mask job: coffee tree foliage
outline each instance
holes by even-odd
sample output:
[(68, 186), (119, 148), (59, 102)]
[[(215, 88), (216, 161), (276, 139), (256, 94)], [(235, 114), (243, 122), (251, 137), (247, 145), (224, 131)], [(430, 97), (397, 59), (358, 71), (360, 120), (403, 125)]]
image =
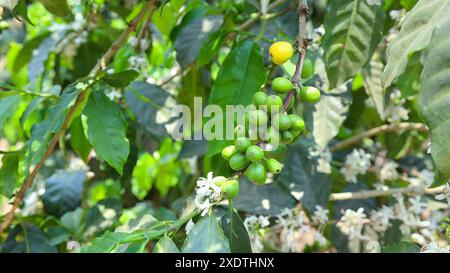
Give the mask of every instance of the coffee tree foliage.
[[(1, 252), (332, 252), (336, 251), (391, 252), (448, 251), (448, 210), (450, 167), (450, 35), (450, 0), (283, 0), (239, 1), (217, 0), (123, 1), (83, 0), (33, 1), (0, 1), (0, 190)], [(176, 105), (187, 105), (193, 113), (199, 98), (201, 107), (216, 105), (225, 111), (227, 105), (253, 105), (257, 108), (246, 117), (256, 117), (252, 125), (278, 124), (280, 145), (271, 151), (268, 147), (275, 137), (268, 134), (255, 140), (249, 140), (250, 129), (233, 128), (233, 140), (193, 138), (213, 116), (200, 117), (204, 125), (198, 125), (191, 116), (192, 126), (183, 132), (184, 141), (172, 137)], [(260, 106), (273, 106), (282, 113), (275, 117)]]

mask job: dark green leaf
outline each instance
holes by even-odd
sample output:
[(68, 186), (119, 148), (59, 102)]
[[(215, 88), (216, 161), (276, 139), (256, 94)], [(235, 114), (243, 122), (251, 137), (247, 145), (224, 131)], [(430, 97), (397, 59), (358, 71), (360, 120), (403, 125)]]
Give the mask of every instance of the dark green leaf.
[(181, 250), (182, 253), (230, 253), (230, 248), (229, 243), (213, 214), (209, 214), (211, 215), (204, 217), (198, 222), (194, 226), (190, 232), (188, 233), (187, 238)]
[(385, 16), (382, 5), (371, 5), (365, 0), (343, 0), (341, 1), (331, 1), (328, 7), (328, 11), (325, 23), (325, 33), (323, 46), (325, 50), (325, 61), (331, 88), (335, 87), (361, 72), (362, 68), (368, 63), (371, 58), (373, 53), (381, 39)]
[(106, 74), (106, 75), (102, 77), (102, 80), (106, 82), (109, 85), (116, 88), (123, 88), (127, 86), (139, 76), (139, 74), (136, 70), (130, 69), (116, 73), (112, 74)]
[(130, 150), (129, 140), (126, 138), (127, 124), (117, 105), (113, 102), (101, 91), (94, 91), (90, 97), (83, 112), (82, 119), (87, 138), (94, 148), (99, 157), (106, 161), (110, 165), (115, 168), (118, 173), (122, 175), (123, 171), (123, 167), (127, 160)]
[(381, 249), (381, 253), (419, 253), (420, 251), (420, 247), (415, 244), (411, 242), (403, 241), (403, 242), (396, 244), (386, 246), (382, 246)]
[(28, 10), (26, 2), (26, 0), (19, 0), (19, 1), (15, 7), (14, 8), (13, 12), (23, 18), (27, 22), (33, 26), (35, 25), (31, 22), (31, 21), (28, 16)]
[(302, 194), (301, 202), (308, 211), (314, 211), (316, 204), (326, 208), (328, 201), (331, 185), (328, 173), (321, 169), (319, 159), (316, 155), (312, 155), (309, 148), (314, 147), (314, 142), (310, 139), (302, 139), (290, 146), (289, 150), (284, 161), (284, 169), (277, 179), (290, 191), (292, 195), (298, 199), (299, 199)]
[(170, 237), (165, 236), (161, 238), (155, 246), (153, 250), (154, 253), (180, 253), (179, 249), (177, 247), (174, 242), (170, 239)]
[(14, 114), (20, 102), (20, 95), (12, 95), (14, 96), (3, 97), (5, 98), (0, 98), (0, 128), (2, 128), (3, 130), (5, 120)]
[(2, 159), (1, 158), (2, 165), (0, 169), (0, 195), (2, 195), (9, 198), (13, 195), (14, 191), (19, 184), (19, 174), (18, 172), (20, 156), (16, 154), (9, 155), (4, 155)]
[(74, 119), (70, 128), (70, 142), (72, 147), (77, 154), (85, 161), (87, 161), (87, 160), (92, 148), (92, 146), (87, 139), (83, 128), (81, 117), (77, 117), (79, 118)]
[(436, 28), (431, 39), (427, 57), (421, 77), (421, 90), (419, 96), (419, 105), (423, 116), (431, 132), (431, 153), (437, 169), (443, 176), (440, 184), (445, 183), (450, 177), (450, 154), (449, 150), (450, 144), (450, 95), (450, 69), (449, 65), (450, 61), (450, 52), (448, 49), (450, 46), (450, 39), (448, 39), (450, 32), (450, 19), (441, 26)]
[(223, 15), (210, 15), (208, 16), (194, 19), (192, 22), (184, 27), (177, 36), (175, 43), (175, 49), (177, 53), (176, 59), (184, 69), (191, 64), (196, 60), (198, 56), (202, 46), (208, 39), (211, 34), (219, 29), (223, 22)]
[(125, 97), (130, 109), (136, 117), (138, 123), (146, 128), (154, 137), (161, 138), (167, 135), (167, 131), (164, 126), (164, 123), (157, 123), (157, 114), (160, 108), (163, 107), (168, 97), (168, 93), (158, 86), (138, 81), (129, 85), (125, 93)]
[(222, 216), (221, 221), (221, 226), (223, 230), (225, 235), (228, 239), (230, 245), (230, 249), (232, 253), (251, 253), (252, 251), (250, 240), (248, 233), (241, 219), (237, 213), (233, 210), (229, 210), (226, 214)]
[(46, 190), (43, 196), (44, 209), (49, 213), (56, 216), (60, 216), (67, 212), (73, 210), (80, 206), (85, 176), (84, 171), (69, 172), (65, 171), (59, 171), (46, 180)]
[(2, 246), (2, 252), (7, 253), (56, 253), (57, 249), (51, 245), (46, 236), (40, 229), (33, 225), (27, 223), (23, 223), (18, 225), (9, 233), (7, 238)]
[(46, 9), (55, 15), (61, 17), (65, 17), (69, 15), (70, 13), (70, 9), (68, 5), (66, 0), (39, 0), (45, 7)]

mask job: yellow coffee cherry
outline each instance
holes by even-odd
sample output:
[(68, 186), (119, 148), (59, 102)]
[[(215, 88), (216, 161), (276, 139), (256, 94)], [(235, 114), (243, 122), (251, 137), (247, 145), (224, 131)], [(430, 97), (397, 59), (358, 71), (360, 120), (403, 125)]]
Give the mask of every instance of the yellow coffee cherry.
[(292, 46), (290, 43), (283, 41), (279, 42), (276, 42), (270, 46), (269, 51), (270, 54), (272, 59), (272, 62), (278, 65), (281, 65), (288, 61), (293, 55), (294, 51)]

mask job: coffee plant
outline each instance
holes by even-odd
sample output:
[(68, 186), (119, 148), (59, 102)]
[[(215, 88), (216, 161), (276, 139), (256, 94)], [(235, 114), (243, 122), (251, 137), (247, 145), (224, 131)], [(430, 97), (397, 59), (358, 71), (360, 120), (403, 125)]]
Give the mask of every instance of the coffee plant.
[(122, 0), (0, 0), (0, 252), (166, 253), (325, 252), (450, 252), (450, 49), (450, 0)]

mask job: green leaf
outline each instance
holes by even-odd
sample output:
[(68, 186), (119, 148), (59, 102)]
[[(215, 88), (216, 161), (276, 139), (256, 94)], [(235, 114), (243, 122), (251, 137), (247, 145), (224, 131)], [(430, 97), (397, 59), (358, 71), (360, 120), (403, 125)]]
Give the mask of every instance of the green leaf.
[(381, 119), (384, 119), (384, 96), (383, 89), (381, 83), (381, 76), (383, 71), (384, 65), (379, 59), (373, 58), (365, 69), (363, 73), (364, 77), (364, 84), (366, 93), (368, 94), (374, 104), (377, 111)]
[(252, 253), (252, 250), (249, 236), (247, 231), (241, 219), (237, 213), (233, 210), (229, 210), (226, 214), (222, 216), (221, 221), (221, 226), (223, 230), (225, 235), (228, 239), (230, 245), (230, 249), (232, 253)]
[(198, 18), (195, 19), (183, 28), (177, 36), (175, 43), (176, 57), (181, 67), (185, 68), (191, 64), (196, 60), (203, 45), (208, 39), (211, 34), (219, 29), (223, 22), (223, 15), (209, 15), (204, 17)]
[(28, 171), (31, 165), (35, 165), (41, 160), (42, 160), (45, 153), (48, 148), (49, 142), (54, 135), (61, 129), (64, 120), (69, 110), (73, 105), (84, 86), (78, 86), (78, 83), (74, 83), (65, 88), (61, 97), (61, 100), (55, 105), (50, 108), (48, 118), (33, 126), (31, 132), (31, 137), (26, 146), (27, 147), (27, 151), (24, 162), (24, 176), (28, 178)]
[(57, 16), (62, 17), (67, 17), (70, 13), (70, 9), (68, 5), (66, 0), (39, 0), (45, 7), (48, 11)]
[(46, 190), (42, 198), (45, 211), (56, 216), (60, 216), (69, 211), (72, 211), (79, 207), (81, 200), (85, 175), (84, 171), (69, 172), (67, 171), (59, 171), (45, 181)]
[(258, 45), (252, 41), (248, 40), (239, 45), (231, 51), (225, 60), (221, 68), (217, 78), (212, 88), (211, 94), (209, 99), (209, 103), (218, 105), (225, 109), (225, 105), (235, 105), (240, 104), (245, 106), (251, 103), (253, 95), (259, 90), (266, 80), (266, 72), (261, 51)]
[(73, 232), (76, 232), (81, 225), (82, 221), (83, 213), (83, 209), (79, 207), (73, 211), (68, 212), (64, 214), (61, 218), (61, 222), (62, 226), (69, 230)]
[(161, 238), (155, 246), (153, 250), (153, 253), (180, 253), (179, 249), (177, 247), (173, 241), (167, 236), (165, 236)]
[(119, 88), (123, 88), (127, 86), (139, 76), (139, 74), (136, 70), (130, 69), (122, 71), (112, 74), (107, 74), (102, 77), (102, 80), (112, 87)]
[(39, 228), (33, 225), (27, 223), (23, 223), (16, 226), (9, 234), (2, 246), (2, 252), (5, 253), (56, 253), (57, 249), (51, 245), (46, 236)]
[(20, 48), (20, 52), (17, 57), (14, 61), (13, 70), (14, 73), (19, 73), (20, 70), (29, 63), (33, 55), (33, 51), (38, 48), (41, 44), (50, 34), (50, 32), (45, 32), (45, 33), (38, 35), (27, 41), (25, 43), (21, 49)]
[(415, 52), (410, 58), (408, 64), (404, 73), (399, 76), (397, 80), (396, 85), (401, 91), (403, 97), (408, 98), (416, 96), (419, 92), (421, 87), (420, 78), (423, 70), (423, 66), (420, 61), (421, 52)]
[(385, 88), (389, 87), (396, 78), (405, 72), (410, 56), (415, 52), (423, 50), (428, 47), (433, 29), (441, 25), (447, 20), (447, 16), (450, 12), (450, 1), (446, 0), (420, 0), (415, 6), (407, 15), (403, 22), (400, 32), (394, 41), (389, 44), (387, 51), (387, 64), (383, 73), (382, 79), (383, 87)]
[(113, 102), (101, 91), (94, 91), (90, 97), (83, 112), (82, 118), (86, 136), (89, 141), (93, 146), (98, 156), (107, 162), (111, 166), (121, 175), (123, 174), (123, 167), (127, 160), (130, 150), (129, 140), (126, 138), (127, 124), (117, 105)]
[(209, 36), (209, 38), (205, 42), (199, 52), (197, 62), (198, 66), (202, 66), (210, 62), (213, 58), (218, 52), (223, 45), (229, 33), (228, 31), (217, 31)]
[(159, 223), (159, 221), (151, 215), (147, 214), (145, 214), (145, 215), (134, 218), (130, 220), (125, 224), (116, 228), (114, 232), (127, 232), (129, 233), (138, 231), (149, 230)]
[(450, 46), (450, 19), (447, 22), (435, 30), (431, 39), (427, 57), (421, 77), (421, 90), (419, 94), (419, 104), (421, 112), (431, 132), (431, 152), (433, 160), (437, 169), (443, 176), (441, 182), (443, 183), (450, 178), (450, 117), (450, 69), (449, 65), (450, 61), (450, 52), (448, 49)]
[(155, 160), (152, 155), (147, 153), (142, 155), (137, 162), (132, 174), (132, 182), (131, 180), (133, 194), (139, 199), (142, 200), (145, 198), (152, 187), (154, 178), (158, 171)]
[(411, 242), (403, 241), (403, 242), (386, 246), (382, 246), (381, 249), (381, 253), (419, 253), (420, 251), (420, 247), (415, 244)]
[(129, 85), (125, 93), (125, 97), (131, 112), (135, 115), (137, 122), (141, 125), (156, 138), (161, 139), (167, 135), (167, 131), (164, 125), (164, 122), (159, 122), (157, 118), (158, 111), (163, 107), (168, 97), (168, 93), (158, 86), (139, 81), (136, 81)]
[(310, 148), (314, 146), (314, 142), (309, 138), (307, 139), (302, 139), (291, 145), (284, 161), (284, 169), (277, 179), (279, 181), (290, 191), (292, 195), (298, 199), (302, 193), (301, 203), (310, 212), (314, 211), (316, 204), (326, 208), (328, 201), (331, 184), (328, 173), (321, 169), (318, 156), (310, 153)]
[(133, 234), (127, 233), (118, 232), (114, 232), (112, 233), (108, 233), (106, 234), (102, 237), (95, 238), (90, 246), (85, 246), (81, 248), (81, 252), (84, 253), (108, 253), (112, 252), (115, 248), (122, 244), (122, 242), (129, 238), (133, 236)]
[(87, 162), (88, 157), (92, 149), (92, 146), (87, 139), (85, 135), (82, 123), (81, 117), (77, 117), (72, 123), (71, 127), (70, 128), (70, 140), (71, 146), (76, 153), (80, 156), (80, 158)]
[(15, 14), (16, 14), (22, 17), (27, 22), (33, 26), (35, 25), (33, 24), (28, 16), (28, 9), (27, 7), (26, 0), (19, 0), (19, 1), (13, 10)]
[(16, 188), (19, 184), (19, 174), (18, 172), (20, 156), (16, 154), (11, 154), (9, 155), (4, 155), (2, 159), (1, 158), (2, 165), (0, 169), (0, 194), (8, 198), (12, 196)]
[(369, 5), (368, 1), (364, 0), (344, 0), (340, 1), (331, 1), (328, 7), (328, 11), (325, 23), (325, 33), (323, 45), (325, 50), (325, 61), (331, 88), (333, 88), (359, 73), (372, 57), (374, 51), (381, 40), (385, 17), (382, 5)]
[(315, 142), (322, 148), (326, 147), (331, 140), (339, 133), (339, 128), (346, 119), (350, 105), (352, 101), (352, 86), (351, 82), (347, 82), (328, 92), (322, 92), (321, 100), (315, 104), (308, 104), (305, 108), (305, 118), (307, 121), (308, 130), (312, 132)]
[(230, 248), (229, 243), (213, 214), (211, 214), (208, 216), (203, 218), (198, 222), (194, 226), (190, 232), (188, 233), (187, 238), (181, 250), (182, 253), (230, 253)]
[(12, 95), (14, 96), (3, 97), (5, 98), (0, 98), (0, 128), (2, 128), (3, 130), (5, 120), (13, 115), (14, 115), (15, 111), (18, 107), (21, 100), (19, 95)]

